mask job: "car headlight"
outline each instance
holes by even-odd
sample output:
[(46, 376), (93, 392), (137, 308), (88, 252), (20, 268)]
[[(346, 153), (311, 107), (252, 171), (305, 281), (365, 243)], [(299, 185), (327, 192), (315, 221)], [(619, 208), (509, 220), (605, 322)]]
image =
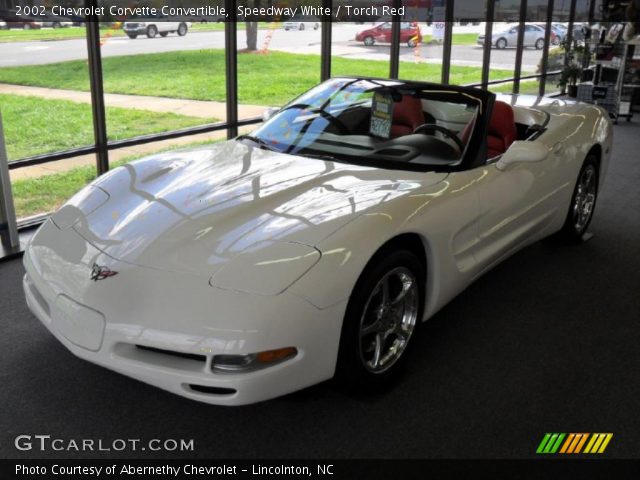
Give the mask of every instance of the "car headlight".
[(298, 352), (295, 347), (287, 347), (283, 348), (244, 355), (214, 355), (211, 367), (214, 372), (221, 373), (240, 373), (264, 368), (278, 364), (296, 356)]
[(286, 242), (274, 242), (270, 241), (255, 245), (252, 249), (233, 258), (211, 277), (209, 282), (212, 287), (228, 290), (265, 295), (276, 295), (281, 293), (298, 280), (318, 262), (321, 256), (320, 252), (315, 248), (298, 243)]

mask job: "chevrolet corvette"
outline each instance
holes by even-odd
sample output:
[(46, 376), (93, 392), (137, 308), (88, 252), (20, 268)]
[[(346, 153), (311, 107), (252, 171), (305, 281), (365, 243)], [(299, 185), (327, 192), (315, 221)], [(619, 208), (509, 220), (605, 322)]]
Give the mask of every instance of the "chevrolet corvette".
[(476, 88), (371, 78), (334, 78), (318, 85), (281, 108), (268, 110), (262, 123), (253, 133), (195, 149), (156, 154), (115, 168), (91, 182), (50, 217), (34, 235), (24, 254), (24, 289), (29, 309), (64, 346), (78, 357), (184, 397), (213, 404), (238, 405), (270, 399), (333, 377), (367, 391), (396, 377), (419, 326), (490, 268), (528, 245), (552, 234), (579, 243), (588, 229), (611, 154), (612, 124), (606, 112), (597, 106), (565, 100), (514, 95), (500, 96)]

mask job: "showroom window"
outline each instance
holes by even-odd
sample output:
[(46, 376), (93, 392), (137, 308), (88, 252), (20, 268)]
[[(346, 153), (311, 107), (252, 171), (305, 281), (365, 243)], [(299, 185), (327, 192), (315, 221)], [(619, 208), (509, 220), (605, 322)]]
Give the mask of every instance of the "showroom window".
[[(90, 17), (69, 27), (0, 30), (0, 42), (20, 46), (0, 49), (0, 100), (17, 216), (22, 227), (37, 224), (84, 184), (110, 168), (154, 152), (224, 140), (254, 128), (266, 108), (281, 106), (324, 78), (351, 75), (398, 78), (478, 86), (495, 92), (558, 93), (556, 72), (565, 59), (554, 37), (545, 28), (555, 22), (567, 25), (573, 12), (574, 34), (582, 24), (603, 17), (602, 0), (525, 0), (512, 2), (464, 0), (447, 1), (393, 0), (393, 5), (405, 7), (404, 18), (395, 25), (390, 19), (343, 13), (328, 23), (321, 19), (279, 18), (240, 19), (238, 23), (219, 22), (217, 18), (183, 19), (170, 27), (166, 18), (160, 26), (134, 18), (121, 19)], [(237, 0), (217, 0), (209, 3), (235, 11)], [(352, 4), (390, 5), (388, 0), (353, 0)], [(346, 5), (342, 0), (322, 0), (322, 6)], [(496, 45), (500, 32), (509, 38)], [(97, 5), (99, 0), (86, 0), (86, 5)], [(491, 41), (483, 40), (489, 32)]]

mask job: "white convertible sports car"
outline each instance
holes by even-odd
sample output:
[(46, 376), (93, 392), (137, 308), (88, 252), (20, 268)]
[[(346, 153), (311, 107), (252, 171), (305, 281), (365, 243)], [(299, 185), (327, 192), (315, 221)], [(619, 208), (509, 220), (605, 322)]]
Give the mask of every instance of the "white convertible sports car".
[(121, 166), (91, 182), (46, 221), (34, 236), (24, 256), (24, 287), (29, 307), (58, 340), (79, 357), (185, 397), (214, 404), (237, 405), (269, 399), (336, 376), (355, 386), (372, 387), (396, 374), (417, 327), (490, 268), (525, 246), (556, 232), (572, 242), (580, 240), (589, 224), (610, 157), (613, 127), (605, 111), (597, 106), (544, 98), (496, 95), (475, 88), (364, 78), (335, 78), (320, 84), (270, 116), (253, 134), (195, 150), (159, 154)]

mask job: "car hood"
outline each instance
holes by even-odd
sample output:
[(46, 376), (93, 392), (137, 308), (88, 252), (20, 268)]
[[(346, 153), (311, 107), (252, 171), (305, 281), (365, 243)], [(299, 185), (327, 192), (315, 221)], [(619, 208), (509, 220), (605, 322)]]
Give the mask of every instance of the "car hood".
[(383, 203), (407, 194), (415, 189), (441, 182), (447, 174), (385, 170), (283, 154), (256, 148), (237, 141), (229, 141), (205, 149), (160, 154), (121, 166), (104, 175), (80, 193), (52, 217), (59, 229), (72, 228), (94, 246), (113, 258), (133, 264), (177, 271), (209, 274), (240, 253), (256, 251), (275, 242), (295, 243), (312, 247), (360, 215), (380, 207)]

